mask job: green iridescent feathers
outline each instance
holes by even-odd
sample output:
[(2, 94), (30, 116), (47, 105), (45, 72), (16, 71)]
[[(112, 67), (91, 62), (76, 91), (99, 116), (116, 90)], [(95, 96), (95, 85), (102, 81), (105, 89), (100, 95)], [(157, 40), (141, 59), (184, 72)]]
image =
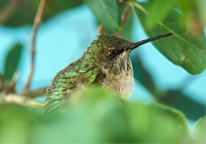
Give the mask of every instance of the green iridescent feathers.
[(94, 45), (91, 45), (83, 55), (80, 59), (72, 63), (65, 68), (56, 75), (52, 81), (51, 85), (50, 86), (47, 90), (46, 97), (46, 101), (47, 103), (45, 107), (45, 113), (49, 113), (54, 111), (56, 110), (63, 105), (65, 99), (69, 97), (78, 87), (83, 85), (86, 86), (90, 85), (96, 78), (100, 70), (99, 71), (98, 65), (96, 60), (97, 58), (97, 53), (101, 54), (100, 53)]
[(63, 105), (65, 99), (70, 96), (70, 94), (82, 84), (85, 86), (89, 85), (91, 83), (95, 80), (99, 70), (95, 65), (94, 63), (92, 64), (90, 63), (89, 65), (86, 61), (88, 60), (84, 60), (80, 59), (75, 62), (71, 64), (57, 74), (57, 75), (53, 80), (51, 85), (47, 90), (46, 97), (47, 105), (45, 106), (46, 112), (47, 113), (57, 110), (61, 105)]

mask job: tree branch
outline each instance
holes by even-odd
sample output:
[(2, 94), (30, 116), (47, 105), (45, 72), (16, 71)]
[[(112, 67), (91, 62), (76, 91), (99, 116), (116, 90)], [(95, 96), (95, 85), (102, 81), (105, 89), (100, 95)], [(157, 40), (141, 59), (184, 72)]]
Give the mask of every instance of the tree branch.
[[(122, 30), (123, 28), (124, 27), (126, 23), (129, 18), (130, 15), (132, 11), (132, 9), (130, 5), (126, 5), (126, 7), (125, 7), (123, 12), (122, 13), (121, 20), (122, 18)], [(123, 31), (117, 31), (119, 32), (115, 32), (114, 35), (120, 37), (122, 32)]]
[(10, 0), (4, 7), (0, 12), (0, 24), (1, 24), (8, 20), (11, 15), (12, 17), (12, 15), (19, 7), (24, 1), (25, 0)]
[(0, 92), (3, 87), (3, 80), (1, 72), (0, 75)]
[(5, 93), (1, 92), (0, 95), (0, 104), (16, 104), (27, 107), (37, 109), (44, 109), (45, 103), (39, 102), (34, 100), (30, 98), (25, 97), (27, 96), (22, 96), (17, 94), (11, 93), (7, 95)]
[(118, 0), (119, 5), (122, 5), (123, 4), (125, 0)]
[(43, 88), (41, 88), (33, 90), (28, 90), (24, 91), (23, 95), (25, 95), (30, 98), (34, 98), (39, 96), (43, 96), (46, 92), (47, 87)]
[(105, 30), (103, 26), (103, 25), (100, 24), (98, 27), (98, 33), (100, 34), (105, 32)]
[(29, 77), (24, 88), (24, 91), (28, 90), (30, 85), (33, 74), (34, 69), (34, 65), (35, 51), (35, 43), (37, 31), (42, 19), (45, 9), (47, 1), (48, 0), (41, 0), (40, 3), (37, 13), (35, 17), (34, 23), (33, 26), (32, 40), (31, 45), (31, 54), (32, 58), (30, 72)]

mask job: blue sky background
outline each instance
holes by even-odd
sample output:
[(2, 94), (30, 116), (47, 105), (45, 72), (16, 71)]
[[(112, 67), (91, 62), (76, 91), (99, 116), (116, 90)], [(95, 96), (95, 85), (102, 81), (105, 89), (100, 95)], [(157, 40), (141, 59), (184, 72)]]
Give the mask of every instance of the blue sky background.
[[(90, 42), (95, 39), (98, 34), (97, 31), (96, 18), (87, 6), (84, 5), (62, 13), (49, 20), (41, 25), (38, 32), (36, 42), (35, 70), (31, 85), (31, 89), (39, 88), (48, 86), (56, 73), (72, 62), (80, 58), (83, 53), (89, 45)], [(206, 93), (205, 89), (206, 87), (206, 72), (204, 71), (198, 75), (191, 75), (182, 68), (173, 64), (162, 55), (158, 50), (153, 47), (151, 43), (148, 43), (135, 50), (135, 52), (141, 53), (141, 58), (146, 69), (150, 72), (154, 79), (157, 86), (163, 90), (168, 88), (175, 89), (184, 84), (188, 86), (184, 89), (184, 93), (201, 103), (206, 104), (206, 99), (205, 101)], [(30, 54), (29, 50), (31, 38), (31, 26), (26, 26), (15, 28), (11, 28), (0, 26), (0, 72), (3, 73), (3, 70), (5, 57), (13, 43), (20, 42), (24, 44), (24, 50), (22, 54), (21, 61), (19, 68), (20, 73), (17, 85), (16, 92), (21, 92), (28, 76), (30, 63)], [(146, 90), (143, 86), (136, 81), (131, 101), (141, 101), (145, 103), (149, 103), (153, 101), (152, 94)], [(132, 37), (132, 41), (139, 41), (147, 38), (136, 19), (134, 17), (134, 21)], [(191, 79), (189, 85), (187, 79)]]

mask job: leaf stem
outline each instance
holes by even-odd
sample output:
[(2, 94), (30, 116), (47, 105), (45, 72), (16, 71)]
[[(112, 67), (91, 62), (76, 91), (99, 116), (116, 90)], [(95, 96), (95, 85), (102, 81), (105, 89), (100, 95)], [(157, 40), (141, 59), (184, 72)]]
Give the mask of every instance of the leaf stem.
[[(130, 15), (132, 11), (132, 9), (130, 5), (127, 5), (124, 9), (124, 10), (121, 17), (122, 23), (122, 30), (123, 28), (124, 27), (126, 23), (129, 18)], [(123, 31), (117, 31), (119, 32), (115, 32), (114, 35), (120, 37), (122, 32)]]

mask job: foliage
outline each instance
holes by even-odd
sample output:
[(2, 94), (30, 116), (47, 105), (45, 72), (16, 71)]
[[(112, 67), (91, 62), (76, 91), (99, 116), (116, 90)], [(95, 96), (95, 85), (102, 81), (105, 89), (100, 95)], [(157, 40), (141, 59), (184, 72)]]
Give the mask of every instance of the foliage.
[(17, 143), (76, 143), (80, 142), (89, 143), (95, 143), (99, 142), (104, 143), (118, 143), (122, 142), (149, 143), (153, 142), (160, 143), (176, 143), (191, 142), (189, 131), (183, 114), (179, 111), (169, 107), (157, 104), (144, 105), (140, 103), (132, 103), (124, 100), (112, 94), (106, 92), (98, 88), (94, 88), (91, 90), (85, 90), (76, 94), (71, 100), (68, 107), (64, 108), (64, 111), (60, 114), (56, 114), (49, 116), (42, 117), (40, 112), (36, 112), (20, 107), (13, 107), (1, 109), (0, 122), (0, 143), (7, 143), (13, 140)]
[(195, 120), (197, 120), (205, 115), (205, 105), (199, 103), (194, 100), (184, 93), (182, 89), (178, 87), (177, 89), (171, 89), (163, 90), (156, 86), (154, 81), (153, 78), (148, 71), (149, 70), (146, 70), (141, 59), (139, 55), (136, 55), (135, 58), (133, 58), (131, 59), (133, 64), (134, 71), (134, 75), (135, 79), (141, 83), (149, 92), (153, 94), (154, 97), (157, 101), (167, 105), (175, 108), (182, 111), (187, 117), (188, 118)]
[[(61, 113), (50, 116), (42, 116), (42, 111), (35, 110), (13, 105), (0, 105), (0, 139), (0, 143), (10, 143), (14, 142), (19, 143), (75, 143), (79, 142), (90, 143), (124, 143), (128, 142), (143, 143), (183, 143), (200, 142), (205, 143), (206, 120), (205, 113), (205, 105), (199, 103), (183, 93), (183, 89), (160, 89), (155, 83), (152, 76), (144, 67), (141, 57), (138, 55), (131, 59), (133, 64), (134, 76), (154, 97), (156, 101), (160, 103), (146, 105), (139, 103), (134, 103), (128, 102), (112, 94), (107, 93), (98, 88), (77, 93), (71, 100)], [(121, 37), (131, 41), (133, 28), (133, 16), (129, 14), (129, 18), (124, 26), (121, 20), (124, 8), (129, 5), (132, 7), (132, 12), (144, 30), (147, 36), (150, 37), (172, 32), (173, 36), (152, 43), (166, 58), (176, 65), (180, 66), (186, 70), (189, 74), (199, 74), (205, 69), (206, 41), (204, 30), (206, 20), (204, 12), (206, 7), (202, 4), (203, 0), (168, 0), (163, 2), (162, 0), (150, 0), (146, 3), (140, 3), (133, 0), (123, 0), (123, 4), (120, 4), (118, 0), (48, 0), (44, 16), (43, 22), (66, 10), (72, 9), (85, 3), (88, 7), (95, 15), (99, 24), (103, 25), (105, 32), (112, 34), (121, 30)], [(0, 0), (0, 23), (8, 27), (15, 27), (33, 23), (40, 0), (12, 0), (21, 3), (11, 11), (11, 16), (2, 21), (1, 16), (5, 8), (13, 1)], [(22, 45), (17, 43), (13, 45), (5, 58), (4, 71), (0, 76), (0, 104), (4, 93), (15, 93), (15, 81), (11, 78), (15, 77), (15, 73), (18, 69), (18, 65), (21, 57)], [(194, 139), (191, 138), (185, 118), (187, 118), (197, 121), (194, 128)]]
[(206, 131), (206, 116), (205, 116), (201, 118), (195, 123), (194, 132), (194, 136), (195, 142), (202, 143), (206, 143), (206, 137), (205, 139)]
[[(132, 6), (134, 15), (135, 15), (145, 31), (149, 38), (151, 37), (166, 33), (173, 33), (174, 35), (169, 38), (159, 41), (153, 41), (154, 46), (167, 58), (175, 64), (180, 66), (192, 74), (197, 74), (202, 72), (205, 68), (205, 47), (206, 39), (204, 33), (204, 29), (205, 19), (202, 14), (201, 0), (195, 2), (191, 0), (187, 1), (183, 0), (168, 0), (164, 3), (160, 0), (151, 0), (146, 4), (142, 4), (131, 0), (127, 3)], [(102, 1), (90, 0), (84, 0), (84, 1), (94, 13), (101, 25), (103, 25), (107, 32), (112, 33), (121, 30), (121, 16), (120, 7), (117, 0), (106, 0)], [(22, 6), (23, 8), (19, 9), (12, 17), (5, 22), (6, 25), (11, 26), (23, 25), (24, 24), (31, 23), (34, 21), (28, 20), (33, 18), (38, 5), (39, 1), (26, 1)], [(64, 10), (72, 8), (80, 5), (83, 3), (79, 0), (74, 2), (70, 1), (63, 2), (52, 0), (48, 2), (48, 4), (45, 15), (45, 20)], [(20, 21), (17, 21), (16, 18), (21, 19), (22, 16), (24, 16), (25, 11), (31, 12), (26, 14), (29, 19), (25, 18)], [(191, 26), (188, 26), (188, 21), (191, 21), (196, 19), (197, 27), (194, 23), (196, 22), (191, 23)], [(183, 16), (173, 9), (175, 8), (182, 12)], [(159, 7), (163, 7), (165, 9), (161, 9), (161, 13), (157, 11), (159, 11)], [(2, 5), (5, 4), (5, 1), (1, 1)], [(196, 16), (191, 16), (190, 14), (194, 14)], [(191, 11), (190, 8), (191, 5)]]
[(6, 58), (4, 69), (3, 81), (5, 82), (7, 81), (11, 81), (14, 74), (17, 69), (19, 62), (22, 50), (23, 45), (22, 47), (22, 45), (17, 43), (18, 44), (14, 44), (8, 54)]
[(121, 29), (121, 18), (120, 7), (117, 0), (106, 0), (102, 1), (88, 0), (84, 0), (84, 1), (90, 8), (94, 13), (99, 21), (104, 27), (107, 31), (111, 33), (117, 31)]
[[(171, 61), (175, 64), (181, 66), (190, 73), (193, 74), (197, 74), (202, 72), (205, 68), (205, 60), (206, 62), (205, 53), (205, 46), (206, 48), (205, 42), (206, 42), (204, 33), (198, 33), (200, 32), (195, 33), (191, 33), (187, 31), (182, 22), (183, 17), (177, 12), (174, 10), (170, 10), (165, 18), (162, 22), (158, 21), (148, 14), (148, 5), (146, 5), (135, 3), (131, 3), (133, 8), (134, 13), (137, 18), (148, 36), (151, 37), (167, 33), (173, 33), (173, 35), (169, 39), (165, 39), (160, 41), (154, 41), (152, 42), (155, 47), (164, 55)], [(156, 22), (152, 22), (154, 23), (158, 23), (156, 25), (151, 28), (152, 27), (148, 25), (148, 19), (151, 19)]]
[[(33, 24), (36, 13), (40, 0), (16, 0), (19, 1), (23, 1), (20, 5), (16, 10), (14, 14), (5, 21), (5, 25), (14, 27), (23, 25), (28, 24)], [(82, 0), (77, 0), (73, 1), (69, 0), (60, 1), (56, 0), (49, 0), (47, 6), (46, 11), (44, 16), (44, 20), (47, 20), (53, 17), (57, 14), (64, 11), (78, 6), (82, 4)], [(0, 3), (0, 9), (7, 5), (8, 0), (1, 0)]]

